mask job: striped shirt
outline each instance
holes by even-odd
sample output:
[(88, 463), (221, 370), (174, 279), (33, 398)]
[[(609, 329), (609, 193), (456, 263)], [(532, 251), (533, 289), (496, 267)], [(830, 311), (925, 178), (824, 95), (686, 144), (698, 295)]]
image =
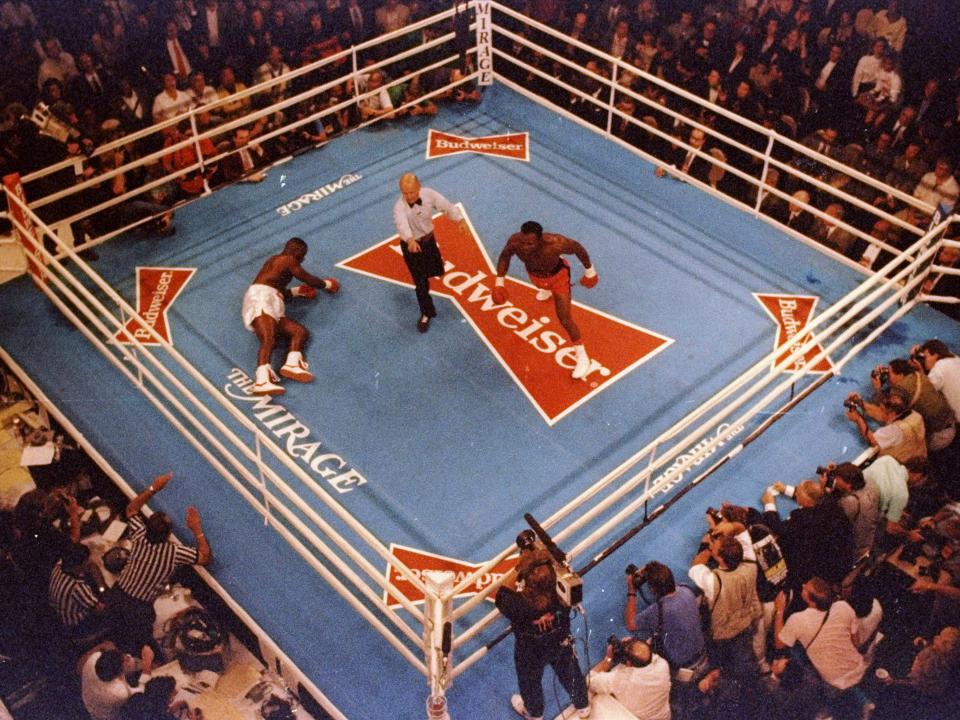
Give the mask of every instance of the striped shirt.
[(97, 594), (84, 580), (72, 576), (62, 570), (62, 561), (58, 561), (52, 571), (49, 584), (48, 597), (49, 604), (56, 612), (62, 623), (68, 627), (76, 627), (89, 616), (91, 609), (95, 607), (99, 601)]
[(132, 532), (131, 538), (133, 542), (128, 561), (120, 573), (116, 583), (127, 595), (141, 601), (151, 603), (158, 597), (177, 569), (182, 566), (195, 564), (198, 560), (198, 549), (167, 541), (156, 543), (149, 542), (146, 537), (146, 528), (143, 516), (139, 514), (129, 519), (129, 527)]

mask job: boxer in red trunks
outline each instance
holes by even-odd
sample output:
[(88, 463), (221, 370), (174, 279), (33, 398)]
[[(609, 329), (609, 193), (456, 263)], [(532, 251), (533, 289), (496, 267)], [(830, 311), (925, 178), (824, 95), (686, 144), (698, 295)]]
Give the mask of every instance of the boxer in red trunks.
[[(302, 351), (309, 336), (308, 330), (301, 324), (285, 316), (285, 302), (295, 297), (315, 298), (318, 289), (333, 295), (339, 290), (339, 282), (333, 278), (319, 278), (307, 272), (301, 265), (308, 250), (306, 242), (299, 238), (292, 238), (286, 244), (282, 253), (271, 257), (264, 264), (244, 296), (242, 310), (242, 316), (246, 327), (255, 333), (260, 344), (253, 393), (259, 395), (282, 395), (284, 390), (271, 366), (271, 358), (278, 332), (290, 338), (287, 360), (279, 372), (283, 377), (301, 382), (311, 382), (315, 376), (310, 372)], [(294, 277), (304, 283), (291, 289), (286, 288)]]
[(503, 281), (513, 255), (517, 255), (524, 264), (532, 283), (540, 289), (536, 296), (538, 300), (547, 300), (552, 294), (558, 319), (568, 334), (576, 355), (577, 363), (572, 375), (576, 379), (583, 379), (590, 368), (590, 362), (582, 342), (579, 329), (572, 319), (570, 267), (562, 255), (574, 253), (586, 269), (579, 283), (591, 289), (598, 283), (598, 276), (584, 247), (576, 241), (559, 234), (544, 233), (541, 224), (528, 220), (521, 227), (520, 232), (511, 235), (499, 256), (493, 298), (497, 304), (506, 302), (508, 295)]

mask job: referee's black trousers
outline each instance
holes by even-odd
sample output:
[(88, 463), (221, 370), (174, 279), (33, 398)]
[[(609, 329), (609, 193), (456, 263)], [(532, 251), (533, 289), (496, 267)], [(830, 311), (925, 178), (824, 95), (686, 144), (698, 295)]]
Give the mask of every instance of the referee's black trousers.
[(429, 281), (431, 277), (443, 275), (443, 261), (433, 233), (419, 239), (420, 253), (410, 253), (405, 242), (400, 243), (402, 254), (415, 286), (415, 291), (420, 311), (422, 315), (432, 318), (436, 316), (436, 310), (429, 289)]

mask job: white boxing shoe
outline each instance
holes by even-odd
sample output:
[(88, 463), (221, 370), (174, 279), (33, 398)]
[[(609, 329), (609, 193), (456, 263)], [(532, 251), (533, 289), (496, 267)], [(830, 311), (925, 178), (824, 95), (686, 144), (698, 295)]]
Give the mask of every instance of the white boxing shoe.
[(255, 383), (252, 390), (253, 394), (258, 395), (267, 395), (274, 396), (284, 394), (285, 391), (283, 387), (277, 384), (279, 379), (272, 369), (270, 365), (262, 365), (257, 368), (255, 376)]
[(590, 368), (590, 360), (586, 353), (585, 349), (582, 343), (575, 346), (574, 347), (576, 355), (576, 365), (572, 372), (573, 379), (584, 379), (588, 373)]
[(308, 364), (302, 359), (291, 362), (289, 357), (287, 363), (280, 368), (280, 375), (286, 378), (303, 383), (309, 383), (316, 377), (309, 371)]
[(547, 289), (539, 289), (534, 298), (538, 301), (544, 301), (549, 300), (552, 296), (552, 292)]

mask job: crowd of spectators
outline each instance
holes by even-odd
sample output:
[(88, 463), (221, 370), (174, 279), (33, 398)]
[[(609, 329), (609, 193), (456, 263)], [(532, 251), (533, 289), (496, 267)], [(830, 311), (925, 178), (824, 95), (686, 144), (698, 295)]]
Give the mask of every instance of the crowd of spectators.
[[(960, 445), (955, 436), (960, 412), (960, 361), (941, 340), (929, 340), (870, 374), (871, 401), (851, 397), (846, 413), (877, 453), (861, 466), (848, 462), (818, 466), (815, 477), (792, 486), (776, 480), (764, 490), (758, 508), (729, 504), (706, 511), (707, 530), (682, 582), (660, 561), (627, 568), (624, 623), (633, 641), (645, 641), (641, 652), (666, 661), (672, 671), (655, 680), (660, 694), (650, 694), (651, 673), (628, 682), (637, 665), (627, 659), (616, 694), (630, 707), (647, 709), (636, 717), (670, 718), (671, 708), (643, 706), (642, 698), (670, 696), (673, 718), (840, 718), (953, 717), (960, 706), (960, 518)], [(613, 682), (604, 677), (594, 689), (607, 692)], [(867, 418), (880, 417), (880, 426), (870, 431)]]
[[(77, 159), (71, 166), (27, 186), (27, 196), (34, 200), (191, 138), (195, 126), (185, 121), (107, 153), (92, 155), (98, 146), (194, 109), (213, 106), (195, 116), (198, 133), (347, 74), (349, 57), (274, 86), (269, 91), (230, 101), (226, 99), (254, 85), (275, 79), (379, 34), (395, 30), (447, 7), (436, 0), (362, 2), (351, 0), (85, 0), (72, 4), (69, 14), (53, 0), (7, 0), (0, 5), (0, 35), (7, 50), (0, 95), (0, 175), (15, 171), (22, 175), (68, 158)], [(396, 65), (360, 74), (358, 93), (382, 87), (383, 91), (313, 122), (305, 119), (352, 96), (355, 89), (349, 79), (310, 99), (163, 155), (161, 160), (120, 173), (40, 210), (41, 217), (51, 223), (124, 194), (172, 172), (182, 174), (71, 227), (77, 242), (149, 217), (148, 230), (164, 235), (173, 233), (171, 206), (223, 182), (263, 180), (263, 168), (275, 160), (320, 145), (330, 137), (372, 117), (435, 114), (436, 103), (419, 97), (460, 78), (458, 68), (443, 67), (398, 84), (391, 82), (407, 69)], [(436, 29), (427, 29), (361, 55), (361, 66), (436, 36)], [(439, 94), (435, 99), (479, 100), (478, 92), (462, 85), (457, 92)], [(296, 124), (287, 132), (275, 131)]]
[[(923, 45), (915, 38), (914, 25), (924, 25), (916, 5), (894, 0), (714, 0), (703, 2), (656, 0), (587, 2), (543, 2), (511, 3), (576, 40), (622, 60), (615, 82), (651, 102), (650, 106), (621, 91), (614, 96), (613, 133), (661, 161), (660, 176), (668, 165), (760, 211), (864, 266), (879, 269), (893, 256), (837, 224), (843, 222), (897, 250), (907, 248), (919, 235), (789, 173), (765, 168), (762, 160), (683, 121), (688, 117), (762, 154), (768, 138), (703, 105), (690, 102), (629, 70), (632, 66), (803, 145), (813, 156), (775, 144), (774, 158), (916, 228), (926, 229), (931, 217), (885, 191), (824, 164), (818, 156), (830, 158), (931, 205), (954, 205), (960, 192), (955, 171), (960, 154), (960, 67), (913, 60), (908, 74), (901, 66), (912, 47), (914, 59)], [(609, 90), (598, 78), (612, 79), (612, 65), (581, 47), (528, 28), (523, 33), (531, 40), (580, 65), (574, 69), (522, 43), (501, 39), (505, 50), (537, 71), (498, 58), (497, 71), (586, 120), (606, 128)], [(681, 141), (825, 213), (823, 218), (735, 175), (673, 141)], [(957, 295), (957, 283), (948, 274), (923, 289), (930, 294)], [(947, 251), (938, 261), (954, 266), (957, 253)], [(944, 310), (955, 315), (960, 305), (946, 305)], [(560, 80), (578, 90), (575, 94), (556, 83)], [(648, 130), (652, 127), (671, 137), (670, 141)], [(659, 107), (681, 114), (678, 119)]]
[[(200, 590), (205, 599), (213, 594), (203, 591), (203, 582), (184, 573), (189, 566), (210, 564), (213, 556), (196, 507), (187, 508), (186, 525), (193, 537), (191, 546), (173, 540), (171, 519), (163, 512), (148, 513), (144, 505), (171, 481), (172, 474), (159, 475), (144, 492), (129, 500), (58, 426), (34, 428), (22, 419), (23, 405), (31, 400), (4, 367), (0, 367), (0, 425), (6, 462), (20, 458), (21, 448), (55, 445), (52, 463), (29, 465), (29, 485), (6, 485), (0, 515), (0, 611), (5, 619), (0, 625), (0, 694), (18, 718), (169, 720), (170, 691), (161, 698), (148, 689), (152, 668), (169, 661), (170, 649), (154, 634), (155, 602), (175, 582), (184, 582)], [(107, 529), (120, 520), (126, 524), (123, 540), (105, 553)], [(127, 711), (123, 710), (129, 697), (147, 693)]]

